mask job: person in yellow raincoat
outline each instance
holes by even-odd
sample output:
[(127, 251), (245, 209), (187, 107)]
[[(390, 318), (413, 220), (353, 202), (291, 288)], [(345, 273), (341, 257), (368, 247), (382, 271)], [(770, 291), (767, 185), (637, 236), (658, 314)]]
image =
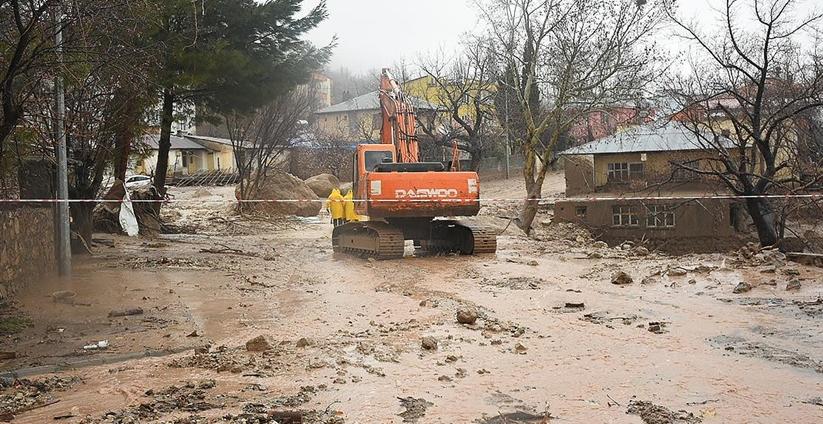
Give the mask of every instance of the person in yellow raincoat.
[(344, 218), (346, 222), (359, 222), (359, 217), (355, 210), (355, 204), (353, 200), (353, 191), (349, 189), (347, 193), (344, 197)]
[(328, 198), (327, 208), (330, 213), (331, 217), (331, 223), (336, 227), (345, 224), (344, 198), (336, 187), (332, 192)]

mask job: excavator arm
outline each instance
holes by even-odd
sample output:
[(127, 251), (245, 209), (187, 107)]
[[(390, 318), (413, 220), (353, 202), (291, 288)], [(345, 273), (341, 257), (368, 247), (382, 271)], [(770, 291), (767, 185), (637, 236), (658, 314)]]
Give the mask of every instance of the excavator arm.
[(396, 150), (398, 163), (419, 163), (419, 146), (416, 131), (417, 120), (414, 108), (389, 69), (383, 69), (381, 75), (379, 95), (382, 117), (381, 143), (393, 145)]

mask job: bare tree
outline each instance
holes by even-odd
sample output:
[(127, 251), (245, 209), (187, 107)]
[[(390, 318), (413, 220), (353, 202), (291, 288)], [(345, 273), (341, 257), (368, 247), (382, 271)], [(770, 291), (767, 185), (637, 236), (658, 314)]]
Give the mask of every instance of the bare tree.
[(819, 44), (813, 45), (813, 52), (803, 48), (798, 39), (804, 31), (823, 22), (823, 14), (814, 12), (802, 17), (796, 17), (794, 9), (798, 2), (794, 0), (749, 0), (743, 8), (739, 1), (727, 0), (720, 13), (724, 24), (722, 30), (708, 34), (701, 32), (697, 24), (684, 22), (669, 10), (669, 15), (687, 39), (697, 45), (701, 55), (693, 59), (690, 72), (672, 77), (668, 91), (678, 102), (683, 111), (674, 116), (694, 134), (703, 148), (717, 153), (709, 169), (689, 169), (695, 172), (706, 173), (718, 177), (731, 192), (745, 198), (746, 210), (753, 220), (762, 246), (777, 245), (783, 231), (775, 205), (765, 196), (773, 192), (796, 193), (820, 181), (820, 163), (810, 165), (817, 173), (804, 181), (800, 178), (803, 169), (809, 169), (808, 157), (799, 156), (807, 139), (801, 129), (814, 127), (813, 115), (823, 109), (823, 65), (820, 61)]
[(451, 148), (455, 142), (458, 149), (469, 154), (471, 158), (471, 169), (477, 171), (486, 150), (486, 145), (495, 137), (489, 126), (494, 123), (494, 98), (496, 83), (495, 59), (488, 50), (491, 46), (481, 39), (466, 44), (462, 53), (452, 60), (437, 56), (422, 60), (419, 66), (430, 81), (431, 88), (424, 93), (424, 99), (433, 104), (443, 106), (445, 113), (424, 113), (420, 115), (420, 128), (436, 145), (446, 148)]
[(514, 143), (521, 147), (525, 160), (523, 175), (526, 184), (527, 196), (518, 225), (528, 234), (536, 214), (545, 178), (558, 144), (567, 139), (569, 128), (593, 110), (606, 107), (614, 103), (633, 102), (643, 97), (643, 91), (655, 74), (654, 46), (649, 37), (665, 16), (661, 1), (613, 0), (486, 0), (479, 3), (495, 46), (494, 50), (502, 72), (500, 79), (501, 92), (508, 96), (515, 113), (502, 120), (505, 125), (520, 123), (524, 131), (509, 131)]
[(264, 183), (268, 174), (282, 155), (307, 129), (306, 118), (309, 114), (315, 101), (314, 94), (309, 86), (302, 86), (280, 96), (251, 115), (236, 114), (224, 116), (225, 124), (232, 144), (237, 170), (240, 176), (239, 189), (241, 199), (251, 199)]

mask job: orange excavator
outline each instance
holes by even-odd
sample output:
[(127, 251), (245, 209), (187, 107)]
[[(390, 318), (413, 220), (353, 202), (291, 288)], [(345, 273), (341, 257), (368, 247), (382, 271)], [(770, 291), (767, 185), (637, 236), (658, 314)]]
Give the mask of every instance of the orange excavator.
[(418, 139), (416, 135), (417, 118), (412, 104), (388, 69), (383, 69), (381, 76), (379, 97), (382, 114), (381, 144), (358, 144), (353, 160), (353, 190), (357, 213), (366, 219), (336, 227), (333, 232), (333, 245), (335, 253), (345, 253), (382, 260), (403, 258), (406, 240), (413, 240), (416, 250), (432, 254), (453, 253), (468, 255), (494, 253), (497, 247), (496, 232), (479, 225), (455, 219), (455, 217), (476, 216), (480, 208), (480, 186), (477, 172), (460, 172), (456, 154), (449, 167), (440, 162), (420, 162)]

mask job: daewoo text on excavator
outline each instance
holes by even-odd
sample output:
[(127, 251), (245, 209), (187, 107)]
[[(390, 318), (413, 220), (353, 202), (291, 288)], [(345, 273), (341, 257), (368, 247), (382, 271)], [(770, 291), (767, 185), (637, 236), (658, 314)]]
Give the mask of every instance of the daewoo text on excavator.
[(443, 162), (419, 162), (419, 147), (416, 131), (417, 120), (414, 107), (388, 69), (384, 69), (381, 75), (379, 97), (382, 116), (381, 144), (359, 144), (354, 155), (353, 178), (354, 201), (357, 213), (365, 218), (360, 222), (352, 222), (336, 227), (333, 232), (333, 245), (335, 253), (345, 253), (382, 260), (403, 258), (406, 240), (413, 240), (416, 250), (433, 254), (450, 253), (469, 255), (497, 252), (496, 232), (476, 224), (456, 220), (452, 217), (476, 216), (480, 209), (480, 188), (478, 174), (474, 172), (461, 172), (456, 147), (452, 162), (448, 169)]

